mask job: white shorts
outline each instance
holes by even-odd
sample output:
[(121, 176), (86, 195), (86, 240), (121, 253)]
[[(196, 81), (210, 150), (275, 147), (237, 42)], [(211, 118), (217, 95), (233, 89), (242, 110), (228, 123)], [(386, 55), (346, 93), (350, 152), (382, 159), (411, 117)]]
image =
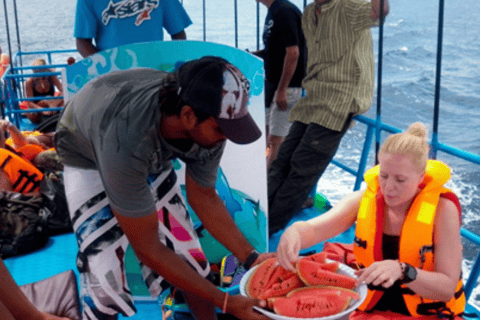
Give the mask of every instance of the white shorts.
[(269, 125), (269, 133), (271, 136), (284, 137), (287, 135), (291, 124), (288, 120), (289, 115), (290, 111), (296, 104), (302, 96), (303, 88), (287, 88), (287, 110), (283, 111), (279, 110), (273, 101), (271, 105), (267, 110), (266, 115), (266, 121), (265, 123)]

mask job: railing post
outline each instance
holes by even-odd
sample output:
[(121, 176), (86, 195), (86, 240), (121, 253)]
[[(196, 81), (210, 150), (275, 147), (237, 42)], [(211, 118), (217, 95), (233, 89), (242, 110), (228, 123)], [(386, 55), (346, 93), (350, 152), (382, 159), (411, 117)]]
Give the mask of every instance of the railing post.
[(381, 110), (382, 76), (383, 54), (383, 44), (384, 10), (384, 0), (380, 0), (380, 13), (379, 20), (380, 18), (379, 31), (379, 42), (378, 63), (377, 100), (377, 109), (376, 107), (377, 115), (376, 120), (377, 122), (375, 128), (376, 128), (375, 135), (375, 164), (378, 164), (378, 155), (380, 147), (381, 137), (381, 132), (380, 128), (381, 122)]
[[(480, 274), (480, 255), (477, 255), (477, 257), (473, 266), (472, 267), (470, 274), (464, 288), (466, 298), (467, 302), (473, 290), (476, 286), (478, 278)], [(473, 242), (477, 245), (479, 245), (478, 241), (480, 237), (478, 235), (463, 228), (461, 230), (461, 235), (469, 240)]]
[(435, 88), (434, 101), (434, 108), (433, 129), (431, 147), (432, 145), (430, 156), (435, 160), (438, 148), (438, 136), (439, 114), (439, 109), (441, 74), (442, 58), (443, 36), (444, 14), (444, 0), (439, 0), (439, 16), (438, 21), (437, 44), (437, 49), (436, 72)]
[(363, 181), (363, 177), (365, 170), (368, 158), (369, 151), (370, 149), (374, 131), (373, 132), (373, 127), (367, 124), (367, 130), (365, 138), (361, 156), (355, 182), (354, 188), (353, 192), (359, 190)]

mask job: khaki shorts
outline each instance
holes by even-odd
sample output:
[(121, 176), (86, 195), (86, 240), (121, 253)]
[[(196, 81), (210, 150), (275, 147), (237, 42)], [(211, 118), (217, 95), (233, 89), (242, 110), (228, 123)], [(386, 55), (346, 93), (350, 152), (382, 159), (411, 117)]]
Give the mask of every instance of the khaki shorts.
[(266, 121), (265, 123), (269, 125), (269, 134), (273, 136), (284, 137), (287, 135), (291, 124), (288, 120), (289, 115), (290, 111), (296, 104), (302, 96), (303, 88), (287, 88), (287, 110), (283, 111), (279, 110), (273, 101), (271, 105), (267, 110), (266, 115)]

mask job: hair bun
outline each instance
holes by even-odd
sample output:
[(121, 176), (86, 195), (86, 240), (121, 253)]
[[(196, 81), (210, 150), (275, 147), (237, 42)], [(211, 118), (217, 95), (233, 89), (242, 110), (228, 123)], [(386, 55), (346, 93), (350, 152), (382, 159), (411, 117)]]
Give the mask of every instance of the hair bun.
[(426, 139), (427, 135), (427, 131), (423, 124), (418, 122), (416, 123), (411, 124), (408, 130), (408, 133), (414, 136), (424, 139)]

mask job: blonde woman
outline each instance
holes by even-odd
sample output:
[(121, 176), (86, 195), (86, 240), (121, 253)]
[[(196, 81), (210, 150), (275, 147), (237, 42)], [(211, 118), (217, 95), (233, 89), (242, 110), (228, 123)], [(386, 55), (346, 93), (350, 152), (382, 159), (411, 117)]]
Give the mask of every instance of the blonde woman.
[[(25, 85), (25, 94), (27, 98), (50, 96), (57, 96), (63, 94), (63, 87), (61, 81), (55, 76), (48, 76), (44, 77), (32, 77), (26, 80)], [(62, 106), (64, 103), (63, 99), (59, 99), (51, 100), (45, 100), (23, 101), (20, 105), (20, 109), (34, 109), (53, 108)], [(45, 120), (49, 116), (50, 116), (56, 112), (51, 111), (45, 111), (41, 113), (25, 113), (26, 117), (33, 123), (37, 124)], [(35, 66), (39, 66), (46, 65), (46, 61), (43, 59), (36, 59), (32, 65)], [(34, 69), (33, 73), (53, 72), (51, 69), (46, 68), (44, 69)]]
[(366, 172), (365, 178), (368, 188), (348, 195), (328, 212), (308, 221), (295, 223), (285, 231), (281, 238), (277, 251), (279, 263), (286, 268), (292, 269), (300, 250), (330, 238), (346, 230), (356, 222), (356, 234), (354, 244), (355, 257), (361, 269), (355, 272), (358, 276), (357, 284), (364, 282), (369, 286), (366, 301), (349, 317), (356, 320), (371, 319), (436, 319), (442, 316), (452, 319), (459, 319), (465, 308), (465, 297), (461, 280), (462, 247), (460, 237), (460, 207), (457, 196), (443, 186), (450, 178), (450, 169), (443, 162), (427, 159), (429, 147), (426, 138), (426, 130), (422, 124), (416, 123), (410, 126), (408, 132), (392, 135), (385, 142), (379, 154), (379, 165)]

